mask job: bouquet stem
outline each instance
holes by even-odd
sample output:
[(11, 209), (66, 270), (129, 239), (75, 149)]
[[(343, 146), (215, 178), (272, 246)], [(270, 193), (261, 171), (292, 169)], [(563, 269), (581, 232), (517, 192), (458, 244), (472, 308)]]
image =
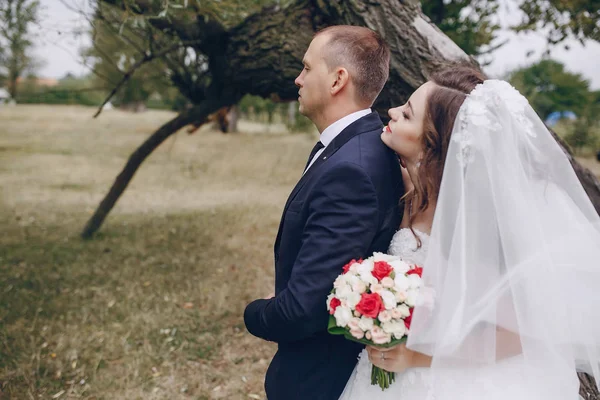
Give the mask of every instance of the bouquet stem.
[(390, 387), (390, 386), (395, 380), (395, 373), (387, 371), (375, 366), (372, 366), (371, 379), (371, 385), (378, 385), (381, 387), (382, 391)]

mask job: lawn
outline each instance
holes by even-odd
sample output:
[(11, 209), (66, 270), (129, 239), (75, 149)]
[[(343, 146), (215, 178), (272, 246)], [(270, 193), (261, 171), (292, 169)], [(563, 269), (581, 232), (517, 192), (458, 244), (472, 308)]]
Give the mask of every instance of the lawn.
[(303, 134), (262, 133), (251, 123), (241, 124), (241, 134), (223, 135), (206, 127), (191, 136), (183, 131), (166, 141), (144, 164), (94, 240), (81, 241), (79, 233), (131, 153), (159, 125), (173, 117), (173, 113), (154, 111), (136, 115), (111, 110), (92, 120), (93, 109), (80, 107), (21, 106), (0, 108), (0, 399), (263, 399), (263, 376), (276, 347), (246, 333), (241, 313), (248, 302), (273, 290), (272, 247), (285, 200), (299, 176), (315, 139)]

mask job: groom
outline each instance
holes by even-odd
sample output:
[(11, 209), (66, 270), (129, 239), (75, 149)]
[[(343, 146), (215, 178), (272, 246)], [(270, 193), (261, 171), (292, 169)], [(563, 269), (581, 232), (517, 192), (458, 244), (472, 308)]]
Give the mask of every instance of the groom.
[(265, 387), (268, 400), (335, 400), (339, 398), (356, 364), (361, 345), (327, 333), (328, 317), (326, 299), (344, 265), (352, 259), (366, 258), (375, 251), (386, 252), (391, 239), (400, 224), (399, 200), (403, 193), (401, 172), (397, 157), (379, 140), (383, 125), (378, 115), (370, 109), (388, 78), (390, 53), (386, 44), (378, 34), (366, 28), (351, 26), (333, 26), (316, 34), (304, 56), (304, 68), (294, 82), (299, 88), (300, 112), (312, 120), (320, 132), (320, 138), (310, 155), (304, 173), (286, 202), (275, 243), (275, 296), (250, 302), (244, 313), (246, 327), (253, 335), (278, 344), (278, 350), (266, 374)]

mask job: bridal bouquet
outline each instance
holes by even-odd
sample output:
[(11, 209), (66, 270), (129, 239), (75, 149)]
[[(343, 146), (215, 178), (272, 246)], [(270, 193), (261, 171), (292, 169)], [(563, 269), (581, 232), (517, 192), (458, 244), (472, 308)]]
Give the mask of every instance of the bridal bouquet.
[[(422, 267), (404, 262), (401, 258), (381, 253), (375, 253), (366, 260), (352, 260), (343, 267), (343, 273), (335, 280), (333, 289), (327, 300), (327, 309), (330, 314), (328, 332), (337, 335), (344, 335), (347, 339), (367, 345), (382, 347), (391, 347), (406, 341), (418, 291), (422, 284)], [(373, 366), (371, 376), (371, 384), (378, 384), (384, 391), (395, 379), (395, 374)]]

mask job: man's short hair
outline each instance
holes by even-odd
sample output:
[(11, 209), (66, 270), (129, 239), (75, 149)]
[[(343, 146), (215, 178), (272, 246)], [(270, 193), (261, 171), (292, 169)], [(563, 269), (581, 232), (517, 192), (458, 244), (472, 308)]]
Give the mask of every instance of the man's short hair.
[(389, 76), (390, 51), (388, 45), (378, 33), (366, 27), (343, 25), (329, 27), (319, 31), (316, 35), (328, 34), (329, 39), (325, 47), (324, 59), (330, 71), (337, 67), (344, 67), (349, 71), (350, 77), (356, 88), (358, 100), (372, 105), (384, 86)]

